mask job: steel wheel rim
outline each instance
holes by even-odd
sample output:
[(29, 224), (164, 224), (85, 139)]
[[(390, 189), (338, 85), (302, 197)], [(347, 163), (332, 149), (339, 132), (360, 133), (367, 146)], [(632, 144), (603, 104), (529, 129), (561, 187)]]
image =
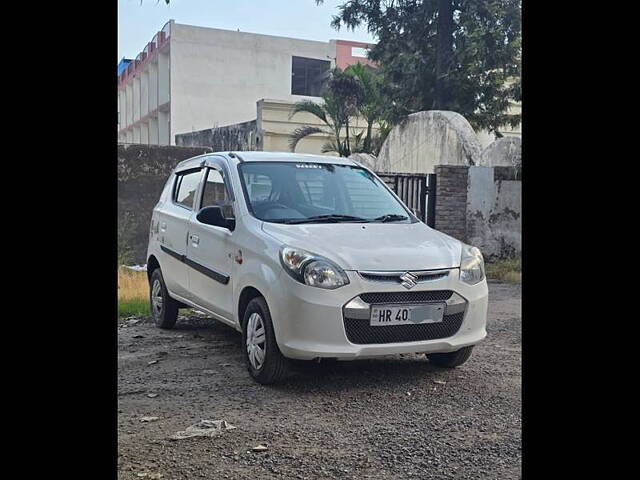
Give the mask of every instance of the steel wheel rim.
[(162, 288), (159, 280), (156, 279), (153, 284), (152, 291), (152, 305), (154, 313), (157, 316), (161, 314), (163, 303)]
[(247, 325), (246, 344), (248, 358), (250, 363), (254, 369), (259, 370), (262, 366), (264, 362), (266, 346), (266, 338), (264, 324), (261, 317), (258, 313), (254, 313), (249, 317)]

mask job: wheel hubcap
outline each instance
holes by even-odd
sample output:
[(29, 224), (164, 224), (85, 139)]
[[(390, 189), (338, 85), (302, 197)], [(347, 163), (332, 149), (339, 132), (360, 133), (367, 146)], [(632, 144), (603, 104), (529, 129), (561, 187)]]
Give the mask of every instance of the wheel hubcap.
[(258, 313), (253, 313), (249, 318), (247, 325), (247, 335), (246, 344), (249, 361), (256, 370), (259, 370), (263, 364), (265, 355), (265, 331), (263, 321), (261, 317)]
[(155, 280), (152, 287), (152, 305), (154, 314), (157, 316), (161, 314), (163, 303), (162, 290), (161, 285), (159, 280)]

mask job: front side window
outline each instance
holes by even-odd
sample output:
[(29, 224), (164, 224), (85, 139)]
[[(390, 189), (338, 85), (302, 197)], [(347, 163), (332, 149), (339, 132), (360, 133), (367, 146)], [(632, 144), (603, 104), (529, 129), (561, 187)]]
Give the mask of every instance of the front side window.
[(223, 178), (219, 170), (208, 168), (207, 177), (204, 186), (201, 208), (209, 206), (223, 206), (229, 203), (230, 200)]
[(260, 220), (281, 223), (350, 222), (391, 221), (409, 223), (413, 221), (407, 210), (374, 175), (360, 167), (346, 165), (311, 163), (277, 162), (245, 162), (239, 166), (245, 197), (253, 215)]
[(323, 87), (328, 77), (330, 68), (330, 61), (321, 60), (309, 58), (292, 56), (292, 82), (291, 93), (294, 95), (317, 96), (321, 96)]
[(193, 209), (197, 191), (201, 176), (201, 170), (199, 169), (183, 173), (179, 173), (176, 177), (176, 182), (174, 192), (174, 202), (177, 204), (190, 209)]

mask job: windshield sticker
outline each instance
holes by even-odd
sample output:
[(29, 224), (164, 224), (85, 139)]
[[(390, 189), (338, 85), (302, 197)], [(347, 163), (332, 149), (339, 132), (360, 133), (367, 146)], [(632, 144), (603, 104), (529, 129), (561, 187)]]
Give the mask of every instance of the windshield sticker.
[(312, 168), (319, 169), (323, 168), (323, 166), (319, 164), (303, 163), (305, 164), (296, 164), (296, 168)]

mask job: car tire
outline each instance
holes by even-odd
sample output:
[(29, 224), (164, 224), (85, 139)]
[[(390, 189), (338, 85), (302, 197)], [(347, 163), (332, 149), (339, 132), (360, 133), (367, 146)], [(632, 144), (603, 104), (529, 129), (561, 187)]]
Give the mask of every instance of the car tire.
[(150, 305), (152, 316), (157, 327), (164, 329), (172, 329), (177, 321), (179, 305), (177, 301), (169, 296), (161, 271), (158, 267), (152, 273), (150, 280)]
[(290, 373), (290, 361), (282, 355), (277, 344), (269, 309), (265, 299), (261, 297), (256, 297), (249, 302), (245, 311), (242, 324), (242, 344), (247, 368), (251, 376), (258, 382), (262, 384), (272, 384), (281, 381)]
[(426, 355), (430, 362), (440, 367), (449, 368), (453, 368), (463, 364), (469, 359), (472, 353), (473, 346), (468, 346), (454, 352), (438, 353), (434, 353)]

